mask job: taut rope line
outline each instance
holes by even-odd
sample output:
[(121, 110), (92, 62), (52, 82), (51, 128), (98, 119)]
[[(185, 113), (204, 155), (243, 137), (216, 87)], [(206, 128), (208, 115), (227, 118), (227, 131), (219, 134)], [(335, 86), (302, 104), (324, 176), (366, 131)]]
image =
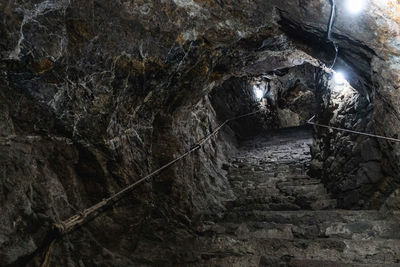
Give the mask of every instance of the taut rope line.
[(144, 177), (131, 184), (115, 194), (101, 201), (71, 217), (63, 221), (53, 224), (54, 229), (62, 236), (74, 230), (79, 226), (85, 223), (100, 214), (102, 210), (111, 205), (117, 202), (125, 196), (130, 192), (137, 186), (156, 175), (177, 162), (201, 148), (204, 144), (219, 132), (225, 125), (231, 121), (246, 117), (262, 112), (262, 110), (242, 115), (229, 119), (225, 121), (221, 124), (211, 133), (198, 141), (196, 145), (192, 146), (192, 148), (183, 154)]
[(315, 115), (307, 121), (307, 124), (314, 125), (318, 127), (324, 128), (337, 130), (340, 131), (347, 132), (360, 135), (382, 139), (396, 142), (400, 142), (400, 139), (397, 139), (383, 136), (372, 134), (356, 131), (347, 129), (330, 126), (316, 123), (312, 122), (315, 117)]
[[(206, 142), (212, 138), (227, 124), (232, 121), (262, 112), (263, 110), (258, 111), (238, 116), (227, 120), (214, 129), (214, 131), (201, 139), (186, 152), (148, 175), (138, 180), (111, 196), (82, 211), (63, 221), (53, 224), (53, 230), (56, 231), (57, 236), (51, 235), (46, 240), (48, 241), (47, 246), (47, 250), (45, 253), (45, 258), (41, 266), (48, 266), (49, 262), (49, 258), (53, 247), (58, 237), (61, 238), (66, 234), (68, 234), (95, 217), (108, 207), (117, 202), (124, 197), (136, 187), (177, 162), (201, 148)], [(316, 116), (311, 117), (306, 123), (320, 127), (342, 131), (365, 136), (378, 138), (396, 142), (400, 142), (400, 139), (398, 139), (361, 132), (335, 127), (312, 122)]]

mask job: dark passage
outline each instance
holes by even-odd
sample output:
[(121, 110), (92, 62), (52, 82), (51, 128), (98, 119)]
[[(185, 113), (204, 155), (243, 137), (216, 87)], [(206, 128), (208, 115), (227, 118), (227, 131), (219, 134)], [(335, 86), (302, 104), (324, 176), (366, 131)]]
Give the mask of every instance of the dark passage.
[[(400, 83), (399, 0), (339, 0), (262, 0), (240, 1), (216, 0), (24, 0), (0, 0), (0, 267), (29, 266), (107, 267), (198, 266), (301, 267), (322, 266), (357, 267), (400, 266)], [(314, 123), (327, 127), (304, 126), (312, 116)], [(214, 131), (229, 120), (219, 132)]]
[(308, 172), (311, 158), (310, 151), (312, 140), (312, 129), (308, 127), (297, 127), (266, 132), (251, 140), (241, 143), (238, 154), (232, 159), (228, 169), (228, 178), (234, 192), (234, 199), (227, 201), (225, 212), (203, 214), (203, 225), (198, 231), (199, 236), (193, 241), (195, 253), (202, 258), (194, 266), (345, 266), (342, 262), (356, 262), (350, 266), (395, 266), (399, 264), (400, 251), (399, 216), (390, 218), (383, 217), (378, 211), (369, 210), (357, 211), (336, 209), (336, 201), (327, 191), (320, 179), (309, 177)]

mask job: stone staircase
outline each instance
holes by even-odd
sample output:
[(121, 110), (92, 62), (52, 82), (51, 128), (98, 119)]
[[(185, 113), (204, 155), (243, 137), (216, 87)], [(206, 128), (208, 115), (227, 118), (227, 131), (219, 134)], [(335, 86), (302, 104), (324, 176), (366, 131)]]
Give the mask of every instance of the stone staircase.
[(240, 152), (227, 168), (231, 185), (237, 198), (226, 203), (226, 211), (219, 214), (204, 214), (202, 226), (198, 229), (199, 236), (191, 245), (196, 255), (200, 255), (188, 265), (193, 266), (354, 266), (400, 266), (400, 215), (382, 216), (378, 211), (372, 210), (353, 211), (336, 209), (336, 202), (327, 191), (319, 179), (308, 177), (307, 172), (311, 159), (309, 148), (312, 141), (311, 128), (295, 128), (272, 132), (243, 143)]

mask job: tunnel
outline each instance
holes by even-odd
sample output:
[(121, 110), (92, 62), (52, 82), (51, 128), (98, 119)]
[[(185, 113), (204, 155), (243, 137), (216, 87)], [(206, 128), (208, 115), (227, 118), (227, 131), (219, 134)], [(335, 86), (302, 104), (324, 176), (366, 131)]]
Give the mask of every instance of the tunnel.
[(120, 0), (116, 1), (50, 0), (10, 1), (0, 1), (0, 266), (273, 266), (400, 266), (400, 79), (400, 2), (396, 0), (253, 0), (249, 1), (211, 0)]

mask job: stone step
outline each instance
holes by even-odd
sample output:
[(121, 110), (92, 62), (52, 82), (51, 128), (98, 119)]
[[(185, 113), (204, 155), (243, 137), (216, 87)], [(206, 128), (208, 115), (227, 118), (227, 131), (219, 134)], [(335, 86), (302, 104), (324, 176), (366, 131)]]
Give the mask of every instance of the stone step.
[(295, 197), (291, 196), (286, 196), (279, 194), (275, 194), (277, 195), (273, 195), (258, 197), (240, 197), (234, 200), (229, 200), (224, 203), (228, 210), (230, 209), (228, 208), (233, 208), (237, 207), (250, 205), (255, 204), (271, 204), (276, 203), (291, 202), (295, 201)]
[(305, 147), (311, 144), (312, 144), (312, 138), (291, 139), (287, 139), (279, 137), (280, 138), (262, 138), (258, 139), (258, 138), (255, 139), (250, 142), (245, 142), (241, 143), (240, 149), (243, 151), (248, 150), (253, 151), (254, 149), (268, 147), (274, 150), (289, 149), (295, 145), (301, 147)]
[[(308, 203), (311, 210), (329, 210), (333, 209), (337, 207), (337, 200), (335, 199), (318, 199), (318, 200)], [(327, 198), (330, 198), (328, 197), (330, 196), (326, 195)], [(299, 205), (302, 206), (306, 206), (304, 205)]]
[(290, 153), (292, 151), (309, 151), (310, 149), (310, 145), (313, 143), (303, 142), (291, 142), (293, 143), (288, 142), (276, 144), (274, 144), (271, 142), (266, 142), (260, 144), (256, 146), (243, 146), (239, 147), (240, 151), (237, 157), (241, 158), (249, 154), (263, 153), (284, 152)]
[(304, 171), (300, 171), (294, 172), (274, 172), (270, 171), (262, 172), (254, 172), (253, 174), (249, 173), (230, 173), (228, 176), (229, 181), (233, 182), (240, 181), (249, 181), (263, 183), (268, 183), (284, 182), (300, 180), (312, 180)]
[(323, 185), (319, 179), (314, 179), (307, 176), (303, 176), (305, 177), (300, 179), (298, 178), (287, 177), (286, 181), (278, 181), (277, 184), (278, 187), (298, 186), (313, 185)]
[(319, 195), (327, 195), (327, 192), (325, 188), (321, 183), (315, 184), (295, 185), (282, 185), (278, 183), (277, 188), (284, 194), (288, 195), (299, 196), (299, 195), (305, 198), (312, 198), (317, 197), (317, 199)]
[(253, 174), (273, 174), (273, 176), (277, 176), (279, 173), (291, 175), (300, 175), (304, 173), (307, 169), (303, 164), (297, 165), (291, 164), (293, 165), (283, 165), (279, 166), (261, 165), (255, 166), (247, 165), (246, 167), (236, 168), (232, 168), (229, 170), (229, 174), (233, 176), (236, 175), (246, 175), (250, 176)]
[(294, 200), (291, 202), (289, 201), (285, 202), (273, 203), (264, 203), (266, 204), (260, 203), (261, 204), (257, 203), (247, 205), (237, 206), (234, 207), (230, 209), (230, 213), (228, 213), (229, 216), (240, 217), (242, 217), (242, 213), (247, 211), (250, 210), (271, 211), (277, 211), (281, 210), (286, 211), (292, 211), (304, 209), (301, 205), (297, 205)]
[(257, 162), (251, 162), (237, 164), (233, 164), (229, 165), (229, 168), (230, 172), (239, 172), (248, 171), (250, 172), (256, 170), (272, 171), (279, 172), (285, 171), (296, 170), (296, 168), (304, 168), (304, 167), (309, 165), (310, 164), (310, 160), (299, 160), (288, 163), (284, 165), (277, 161), (271, 161), (261, 160)]
[(336, 210), (336, 200), (331, 198), (320, 179), (311, 178), (307, 174), (311, 158), (310, 153), (311, 131), (302, 133), (299, 141), (299, 132), (292, 129), (270, 134), (242, 144), (241, 150), (236, 158), (227, 166), (228, 178), (236, 199), (224, 202), (226, 210), (217, 214), (203, 214), (193, 220), (201, 222), (195, 229), (198, 235), (189, 243), (196, 255), (200, 255), (200, 260), (192, 260), (199, 266), (316, 266), (400, 266), (400, 214), (386, 218), (377, 211), (358, 211)]
[[(273, 211), (268, 211), (252, 210), (244, 211), (239, 214), (241, 222), (250, 221), (266, 222), (270, 223), (287, 224), (292, 224), (313, 225), (317, 223), (328, 222), (341, 222), (350, 223), (362, 221), (378, 221), (388, 219), (398, 221), (400, 226), (400, 213), (397, 213), (391, 216), (383, 217), (377, 210), (367, 210), (357, 211), (333, 209), (335, 210), (319, 210), (315, 211), (309, 210), (283, 211), (285, 210)], [(228, 215), (232, 212), (227, 211), (223, 213), (221, 213), (217, 216), (216, 221), (221, 222), (222, 220), (225, 222), (238, 222), (238, 220), (230, 220)], [(211, 214), (203, 213), (196, 216), (198, 217), (211, 218), (216, 217)]]
[(273, 156), (258, 155), (257, 157), (237, 160), (232, 161), (231, 164), (238, 167), (238, 168), (242, 168), (248, 166), (253, 166), (272, 165), (283, 164), (300, 165), (305, 163), (311, 161), (311, 157), (309, 156), (302, 156), (294, 154), (295, 155), (294, 157), (290, 156), (289, 157), (281, 158)]
[(290, 259), (285, 261), (286, 256), (282, 259), (270, 259), (266, 257), (262, 257), (260, 263), (259, 267), (276, 266), (299, 267), (384, 267), (382, 266), (389, 267), (398, 267), (398, 264), (388, 264), (383, 262), (376, 264), (363, 264), (349, 263), (333, 261), (318, 260), (302, 259)]
[(265, 187), (245, 188), (235, 187), (233, 190), (238, 197), (239, 195), (239, 198), (265, 198), (265, 196), (273, 197), (274, 196), (280, 195), (280, 192), (277, 188)]
[(395, 239), (354, 240), (333, 238), (315, 239), (293, 239), (295, 240), (269, 238), (265, 239), (260, 238), (242, 239), (229, 235), (223, 235), (212, 238), (204, 237), (200, 237), (198, 241), (200, 245), (196, 247), (203, 246), (201, 251), (198, 252), (202, 255), (218, 255), (221, 259), (224, 256), (249, 256), (249, 254), (255, 257), (263, 256), (266, 258), (279, 258), (288, 257), (292, 259), (321, 261), (330, 262), (342, 262), (350, 264), (372, 264), (384, 266), (396, 264), (400, 264), (400, 240)]
[[(314, 195), (313, 192), (309, 192), (310, 195), (302, 195), (298, 197), (295, 195), (284, 195), (279, 193), (263, 196), (257, 197), (253, 194), (244, 195), (240, 195), (237, 199), (225, 201), (224, 203), (228, 209), (242, 206), (246, 206), (254, 204), (268, 204), (292, 202), (296, 202), (300, 205), (308, 203), (309, 204), (314, 201), (320, 201), (324, 200), (331, 201), (337, 201), (330, 198), (328, 194), (320, 194)], [(235, 192), (240, 190), (238, 189), (233, 191)], [(247, 192), (246, 190), (241, 192)], [(273, 193), (272, 189), (270, 192)]]
[(290, 195), (286, 195), (280, 194), (273, 190), (269, 190), (270, 193), (267, 197), (258, 191), (247, 189), (235, 189), (234, 192), (240, 198), (233, 200), (225, 201), (226, 208), (229, 210), (245, 210), (243, 211), (252, 210), (279, 210), (279, 206), (283, 210), (292, 210), (282, 207), (295, 205), (297, 207), (293, 210), (297, 210), (301, 207), (307, 210), (332, 209), (336, 207), (336, 199), (331, 199), (328, 194), (315, 194), (311, 192), (306, 195), (295, 196), (294, 194)]
[(239, 239), (275, 238), (292, 240), (296, 238), (308, 239), (325, 238), (337, 238), (359, 240), (369, 240), (378, 238), (385, 239), (400, 239), (400, 229), (399, 220), (373, 220), (372, 221), (364, 220), (349, 222), (316, 222), (313, 224), (304, 224), (296, 222), (288, 223), (263, 222), (257, 221), (252, 221), (233, 223), (222, 222), (215, 224), (204, 225), (202, 229), (202, 233), (207, 233), (212, 235), (225, 234), (235, 235)]
[(255, 203), (250, 205), (236, 206), (232, 208), (227, 212), (225, 213), (227, 217), (232, 218), (241, 218), (246, 216), (247, 211), (251, 210), (256, 211), (287, 211), (310, 210), (329, 210), (336, 207), (336, 201), (332, 200), (320, 200), (315, 203), (299, 203), (295, 201), (290, 202), (290, 201), (285, 202), (271, 203), (259, 204)]
[(240, 256), (236, 256), (220, 254), (208, 254), (206, 253), (202, 255), (203, 259), (200, 263), (192, 264), (189, 266), (204, 267), (215, 266), (248, 267), (399, 267), (399, 264), (390, 264), (383, 262), (375, 264), (370, 263), (368, 264), (352, 263), (348, 263), (336, 261), (317, 260), (303, 259), (293, 259), (288, 256), (284, 256), (281, 258), (277, 258), (269, 256), (256, 255)]
[(297, 154), (301, 154), (309, 156), (309, 154), (303, 152), (310, 152), (310, 145), (307, 144), (305, 145), (301, 143), (296, 143), (281, 145), (276, 146), (276, 145), (269, 146), (265, 143), (258, 148), (244, 147), (240, 148), (239, 153), (234, 157), (237, 159), (242, 159), (246, 160), (246, 156), (256, 156), (254, 155), (273, 156), (271, 155), (283, 156)]
[(242, 195), (238, 199), (226, 201), (224, 204), (228, 211), (233, 212), (262, 211), (277, 211), (282, 210), (286, 211), (303, 209), (306, 210), (321, 210), (334, 209), (337, 203), (335, 199), (331, 199), (329, 195), (325, 194), (314, 195), (310, 192), (310, 196), (306, 196), (284, 195), (278, 193), (272, 194), (266, 197), (264, 196), (257, 197), (257, 194), (252, 194), (247, 191), (234, 190), (236, 195)]
[(267, 181), (275, 177), (276, 177), (276, 172), (268, 171), (261, 171), (263, 172), (257, 171), (249, 171), (247, 172), (231, 172), (228, 176), (228, 177), (230, 181), (239, 180), (254, 180)]

